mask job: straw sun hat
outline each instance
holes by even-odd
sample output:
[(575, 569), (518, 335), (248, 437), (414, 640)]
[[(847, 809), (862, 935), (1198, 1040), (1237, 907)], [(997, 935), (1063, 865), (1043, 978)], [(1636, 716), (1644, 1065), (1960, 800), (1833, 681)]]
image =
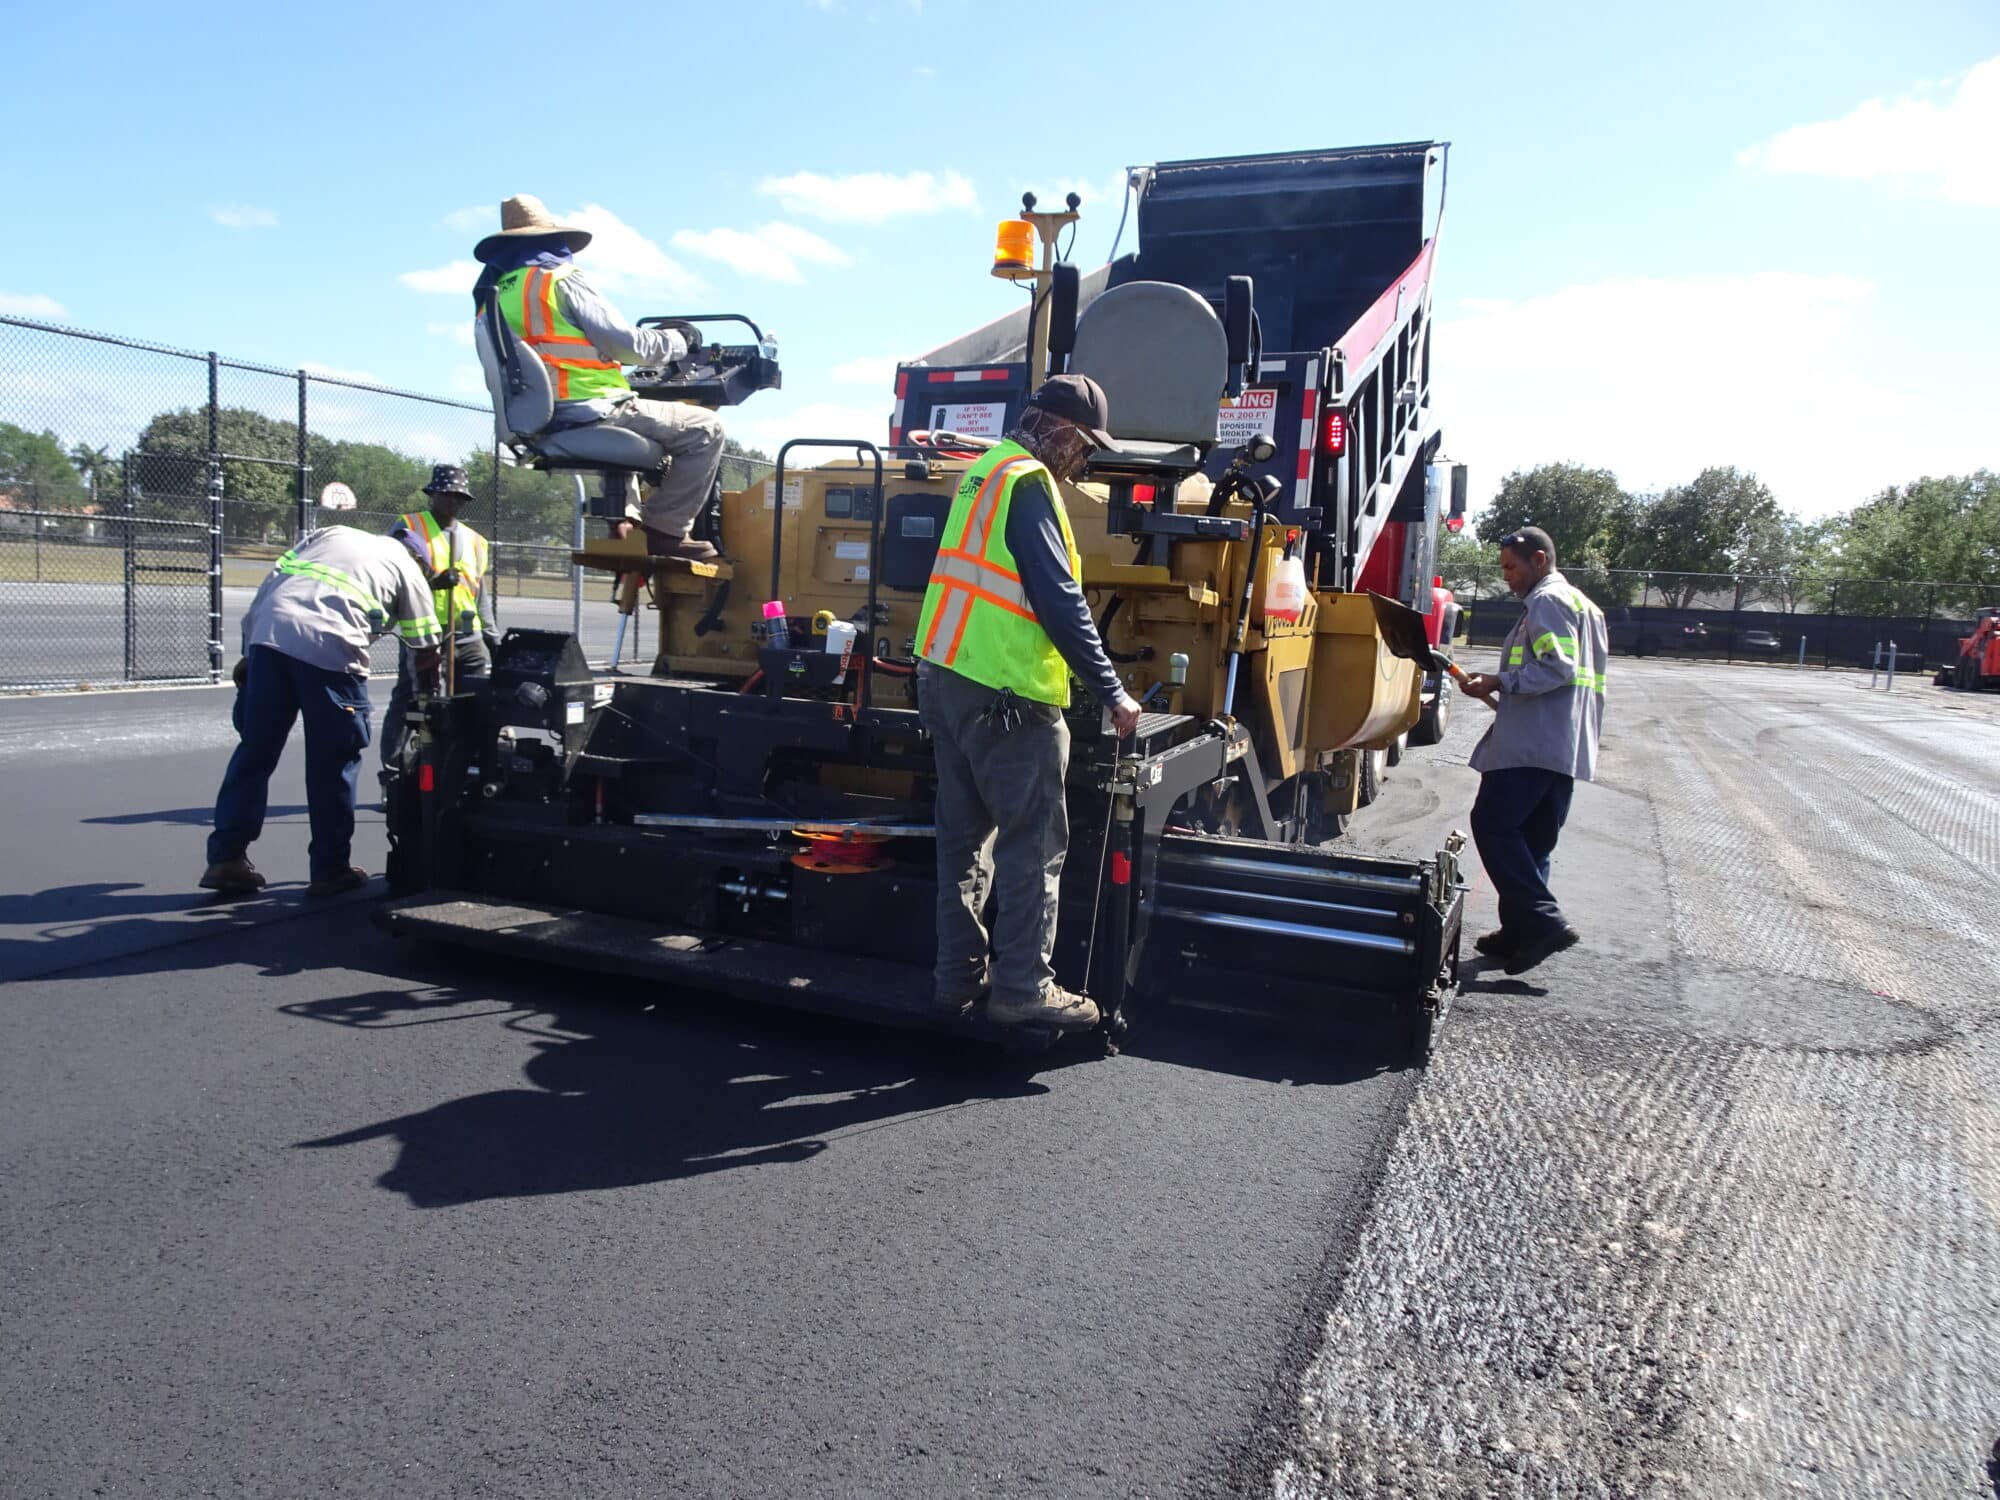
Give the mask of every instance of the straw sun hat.
[(572, 253), (582, 250), (593, 238), (588, 231), (558, 224), (537, 196), (523, 194), (507, 198), (501, 205), (501, 230), (480, 240), (474, 248), (474, 257), (483, 262), (500, 249), (506, 240), (530, 237), (564, 236)]

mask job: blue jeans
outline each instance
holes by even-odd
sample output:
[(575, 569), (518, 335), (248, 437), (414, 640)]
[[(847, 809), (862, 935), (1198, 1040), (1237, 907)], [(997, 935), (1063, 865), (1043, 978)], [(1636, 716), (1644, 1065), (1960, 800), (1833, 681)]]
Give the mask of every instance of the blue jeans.
[(367, 680), (349, 671), (320, 668), (261, 645), (250, 650), (245, 684), (238, 693), (232, 717), (240, 737), (219, 791), (207, 854), (210, 865), (242, 858), (263, 829), (270, 777), (276, 769), (295, 720), (304, 718), (305, 772), (310, 827), (309, 868), (313, 880), (338, 875), (350, 867), (358, 769), (371, 736)]
[(1470, 818), (1474, 840), (1482, 862), (1497, 891), (1502, 930), (1521, 939), (1532, 939), (1567, 923), (1548, 884), (1552, 855), (1571, 804), (1574, 782), (1571, 776), (1543, 768), (1521, 767), (1484, 772)]

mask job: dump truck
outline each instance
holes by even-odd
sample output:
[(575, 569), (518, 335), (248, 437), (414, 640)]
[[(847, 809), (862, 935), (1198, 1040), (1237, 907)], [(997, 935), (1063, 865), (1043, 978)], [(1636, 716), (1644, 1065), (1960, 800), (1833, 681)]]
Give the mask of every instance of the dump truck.
[[(712, 564), (646, 556), (641, 539), (593, 541), (577, 560), (614, 576), (657, 623), (645, 675), (593, 669), (572, 636), (509, 630), (487, 679), (424, 700), (387, 790), (392, 930), (775, 1004), (1035, 1046), (1055, 1040), (935, 1004), (935, 772), (916, 708), (916, 620), (958, 481), (1049, 373), (1088, 373), (1108, 392), (1115, 439), (1063, 493), (1084, 560), (1083, 583), (1122, 678), (1146, 711), (1125, 739), (1087, 697), (1071, 704), (1070, 852), (1061, 887), (1057, 978), (1097, 999), (1108, 1045), (1167, 1006), (1225, 1011), (1424, 1058), (1456, 988), (1464, 890), (1458, 834), (1421, 860), (1356, 854), (1333, 838), (1360, 802), (1370, 760), (1445, 712), (1433, 649), (1450, 627), (1428, 560), (1438, 524), (1464, 505), (1430, 411), (1430, 290), (1445, 147), (1421, 144), (1158, 164), (1135, 175), (1139, 250), (1085, 277), (1057, 251), (1081, 206), (1024, 211), (1002, 228), (992, 273), (1024, 290), (1027, 305), (897, 371), (898, 408), (886, 437), (805, 434), (782, 445), (771, 479), (719, 497), (707, 524), (726, 556)], [(548, 433), (547, 376), (484, 315), (476, 338), (502, 437), (526, 464), (602, 475), (607, 507), (663, 459), (587, 429)], [(634, 375), (656, 394), (727, 406), (777, 382), (773, 349), (753, 323), (747, 345), (707, 344), (687, 368)]]

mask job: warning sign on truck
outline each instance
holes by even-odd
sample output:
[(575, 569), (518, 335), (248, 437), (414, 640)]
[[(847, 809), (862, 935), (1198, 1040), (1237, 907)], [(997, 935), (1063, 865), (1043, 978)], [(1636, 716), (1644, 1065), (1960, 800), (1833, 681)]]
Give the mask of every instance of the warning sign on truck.
[(1275, 388), (1250, 388), (1234, 399), (1225, 397), (1221, 400), (1218, 422), (1218, 442), (1225, 447), (1238, 446), (1259, 435), (1275, 436), (1278, 392)]
[(1005, 402), (976, 402), (936, 406), (932, 409), (930, 427), (933, 431), (948, 431), (973, 436), (999, 439), (1004, 436), (1006, 406)]

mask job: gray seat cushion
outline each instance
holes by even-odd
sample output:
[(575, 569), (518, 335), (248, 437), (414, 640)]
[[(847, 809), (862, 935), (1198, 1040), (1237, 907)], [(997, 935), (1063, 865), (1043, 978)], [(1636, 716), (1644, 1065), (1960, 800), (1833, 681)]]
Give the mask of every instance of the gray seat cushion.
[(551, 461), (568, 460), (640, 471), (657, 470), (665, 461), (665, 454), (660, 445), (634, 431), (613, 425), (598, 423), (542, 433), (532, 444), (535, 451)]
[(1203, 459), (1199, 448), (1194, 445), (1121, 439), (1115, 448), (1095, 450), (1088, 461), (1090, 471), (1175, 471), (1190, 473), (1202, 467)]

